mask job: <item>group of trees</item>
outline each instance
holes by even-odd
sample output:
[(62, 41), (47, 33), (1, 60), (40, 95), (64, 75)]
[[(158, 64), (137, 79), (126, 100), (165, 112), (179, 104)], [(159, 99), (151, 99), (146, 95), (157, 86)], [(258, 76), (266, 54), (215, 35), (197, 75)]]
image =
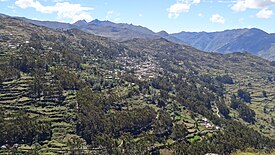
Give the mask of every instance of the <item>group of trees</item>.
[(219, 111), (226, 119), (230, 118), (229, 114), (230, 112), (229, 108), (227, 106), (224, 102), (225, 101), (219, 101), (221, 102), (217, 102), (216, 104)]
[(31, 118), (23, 111), (19, 111), (15, 114), (4, 114), (4, 110), (0, 108), (0, 145), (7, 145), (12, 146), (15, 144), (31, 144), (35, 142), (40, 142), (51, 138), (50, 122), (41, 122), (35, 119), (36, 118)]
[(244, 101), (245, 102), (250, 103), (251, 102), (251, 98), (250, 93), (244, 90), (240, 89), (239, 89), (237, 93), (238, 97)]
[[(265, 147), (272, 148), (274, 141), (262, 136), (256, 131), (247, 127), (240, 123), (229, 119), (229, 109), (223, 101), (223, 87), (218, 80), (206, 76), (194, 78), (182, 77), (185, 75), (177, 76), (171, 74), (165, 73), (167, 80), (155, 79), (151, 82), (137, 82), (139, 88), (135, 94), (146, 93), (152, 95), (152, 103), (165, 103), (158, 107), (164, 110), (156, 111), (150, 107), (129, 109), (111, 109), (112, 105), (122, 101), (119, 97), (109, 92), (106, 94), (101, 91), (93, 91), (89, 88), (81, 90), (78, 94), (78, 100), (79, 106), (78, 117), (79, 123), (77, 127), (78, 134), (86, 140), (88, 144), (95, 146), (101, 145), (112, 148), (108, 152), (114, 153), (120, 145), (115, 139), (117, 138), (124, 139), (126, 134), (129, 140), (122, 143), (125, 152), (137, 152), (141, 153), (140, 147), (150, 148), (149, 141), (156, 142), (161, 142), (168, 137), (176, 141), (175, 145), (168, 147), (178, 154), (197, 154), (213, 152), (214, 153), (223, 153), (227, 154), (233, 152), (237, 149), (243, 150), (249, 147), (260, 149)], [(186, 140), (186, 136), (188, 131), (185, 125), (173, 122), (169, 113), (165, 110), (168, 100), (171, 98), (180, 103), (194, 113), (198, 113), (206, 117), (216, 125), (223, 127), (223, 131), (213, 134), (213, 136), (201, 138), (202, 140), (191, 143)], [(231, 103), (231, 108), (236, 109), (239, 113), (241, 118), (250, 123), (255, 122), (255, 114), (239, 97), (235, 97)], [(211, 108), (213, 103), (215, 103), (220, 112), (226, 119), (220, 118), (214, 114)], [(143, 139), (135, 142), (133, 140), (135, 136)], [(153, 92), (152, 88), (159, 90), (159, 93)], [(251, 135), (256, 135), (257, 139), (253, 139)], [(148, 134), (147, 131), (153, 131), (152, 134)], [(215, 89), (209, 85), (215, 85)], [(145, 142), (144, 139), (149, 139)]]
[(223, 131), (216, 133), (211, 136), (206, 137), (199, 141), (194, 142), (196, 143), (190, 144), (186, 142), (177, 143), (177, 144), (173, 146), (173, 150), (175, 151), (175, 154), (195, 154), (193, 155), (200, 154), (212, 153), (225, 154), (229, 154), (237, 150), (244, 150), (248, 148), (263, 149), (267, 151), (269, 150), (275, 149), (275, 140), (268, 139), (268, 138), (261, 135), (261, 134), (254, 130), (240, 123), (233, 121), (227, 121), (226, 123), (225, 121), (225, 126)]
[(8, 66), (5, 64), (1, 65), (3, 64), (0, 64), (0, 83), (2, 83), (4, 81), (9, 80), (16, 79), (20, 77), (20, 72), (16, 69), (12, 67)]
[(83, 88), (83, 83), (80, 82), (82, 81), (78, 79), (80, 79), (73, 71), (67, 70), (63, 67), (56, 67), (53, 71), (54, 78), (60, 82), (60, 84), (64, 90), (79, 90), (82, 86)]
[(239, 113), (239, 117), (243, 119), (245, 121), (249, 123), (253, 123), (257, 120), (255, 120), (255, 115), (256, 115), (254, 111), (249, 108), (242, 100), (238, 98), (234, 95), (231, 98), (231, 102), (230, 107), (238, 111)]
[(216, 80), (222, 82), (220, 83), (229, 84), (234, 84), (234, 82), (232, 78), (232, 77), (227, 74), (222, 76), (220, 74), (218, 77), (217, 75)]
[[(111, 152), (115, 151), (119, 144), (115, 143), (115, 138), (124, 138), (125, 134), (130, 133), (130, 135), (139, 135), (145, 131), (149, 130), (154, 126), (157, 115), (156, 111), (152, 108), (148, 107), (141, 108), (137, 108), (126, 110), (114, 110), (114, 109), (110, 111), (111, 105), (120, 100), (120, 98), (111, 92), (108, 93), (92, 91), (91, 89), (85, 88), (78, 93), (77, 98), (79, 106), (77, 119), (78, 119), (77, 129), (77, 133), (86, 140), (87, 143), (93, 147), (97, 147), (102, 146), (107, 148)], [(165, 127), (166, 124), (165, 117), (162, 113), (158, 121), (159, 125)], [(134, 145), (132, 142), (128, 141), (129, 144)], [(120, 147), (127, 147), (127, 144)]]

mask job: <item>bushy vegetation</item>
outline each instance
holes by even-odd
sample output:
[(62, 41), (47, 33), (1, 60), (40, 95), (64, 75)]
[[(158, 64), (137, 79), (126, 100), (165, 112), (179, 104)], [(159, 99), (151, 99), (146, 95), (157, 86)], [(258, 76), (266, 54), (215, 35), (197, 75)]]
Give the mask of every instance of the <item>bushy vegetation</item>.
[[(14, 19), (3, 19), (3, 23), (7, 25), (17, 38), (13, 38), (8, 33), (7, 38), (10, 44), (20, 44), (11, 49), (4, 43), (0, 42), (1, 51), (0, 74), (0, 125), (0, 145), (26, 144), (37, 153), (59, 153), (84, 154), (91, 150), (95, 154), (160, 154), (161, 150), (165, 149), (176, 154), (198, 154), (215, 153), (226, 154), (249, 148), (271, 150), (275, 148), (274, 140), (263, 135), (248, 126), (257, 123), (256, 112), (249, 107), (253, 105), (252, 84), (249, 89), (235, 88), (239, 81), (233, 76), (236, 71), (225, 71), (228, 68), (222, 68), (221, 63), (228, 63), (234, 67), (241, 57), (246, 60), (246, 55), (234, 57), (203, 53), (192, 48), (171, 43), (163, 39), (155, 40), (136, 40), (118, 43), (76, 30), (72, 30), (61, 32), (42, 28), (27, 24), (21, 27), (16, 26), (22, 22)], [(267, 107), (264, 111), (268, 113), (273, 111)], [(268, 96), (263, 91), (260, 96)], [(0, 29), (0, 34), (7, 33)], [(230, 73), (219, 74), (224, 71)], [(226, 87), (233, 87), (232, 91)]]
[(236, 98), (236, 96), (232, 96), (231, 98), (231, 102), (230, 107), (237, 110), (239, 113), (240, 118), (241, 118), (245, 121), (250, 123), (254, 123), (255, 121), (255, 112), (248, 107), (242, 100)]
[(237, 93), (238, 93), (238, 97), (239, 97), (244, 101), (250, 103), (251, 101), (250, 93), (244, 90), (240, 89), (239, 89)]
[(228, 76), (230, 75), (226, 75), (220, 76), (220, 75), (216, 77), (216, 81), (217, 80), (225, 84), (234, 84), (234, 82), (232, 78), (233, 77)]
[(3, 109), (1, 109), (0, 114), (0, 146), (5, 145), (12, 146), (15, 144), (31, 144), (35, 142), (40, 142), (51, 139), (50, 123), (44, 122), (39, 122), (38, 120), (31, 118), (25, 113), (23, 111), (19, 111), (15, 114), (4, 114), (4, 113)]

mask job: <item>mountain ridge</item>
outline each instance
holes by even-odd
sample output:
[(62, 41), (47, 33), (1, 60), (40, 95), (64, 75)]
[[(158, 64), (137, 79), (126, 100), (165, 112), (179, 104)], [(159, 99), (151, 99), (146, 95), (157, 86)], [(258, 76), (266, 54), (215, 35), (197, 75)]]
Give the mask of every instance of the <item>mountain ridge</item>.
[(190, 45), (202, 50), (210, 52), (228, 53), (237, 52), (248, 52), (254, 54), (270, 60), (274, 60), (274, 54), (267, 55), (263, 56), (264, 53), (275, 53), (272, 49), (273, 44), (275, 43), (274, 34), (270, 33), (270, 34), (262, 30), (255, 28), (249, 29), (246, 28), (242, 29), (238, 29), (228, 30), (216, 32), (198, 32), (194, 33), (190, 32), (183, 32), (172, 34), (171, 35), (177, 38)]
[[(110, 21), (106, 20), (107, 21), (101, 21), (97, 19), (94, 20), (90, 22), (84, 22), (84, 23), (80, 20), (72, 24), (66, 23), (57, 22), (45, 21), (33, 20), (25, 18), (21, 18), (24, 20), (30, 23), (54, 29), (68, 30), (69, 29), (75, 28), (94, 34), (106, 37), (108, 37), (115, 40), (123, 41), (136, 38), (140, 38), (153, 39), (163, 37), (158, 35), (158, 34), (147, 28), (142, 26), (137, 26), (132, 24), (122, 23), (114, 23)], [(174, 37), (170, 36), (165, 36), (167, 37), (166, 39), (173, 41), (177, 43), (184, 44), (182, 41)], [(19, 18), (21, 17), (16, 17)]]
[(155, 32), (145, 27), (124, 23), (114, 23), (110, 21), (101, 21), (96, 19), (88, 23), (87, 21), (80, 20), (72, 24), (66, 23), (47, 21), (41, 21), (22, 18), (24, 20), (30, 23), (55, 29), (66, 30), (74, 28), (97, 35), (110, 38), (114, 40), (120, 41), (124, 41), (129, 40), (136, 38), (155, 39), (162, 37), (172, 42), (180, 44), (187, 44), (204, 51), (209, 52), (227, 53), (238, 52), (248, 52), (253, 54), (264, 58), (270, 60), (275, 60), (275, 33), (268, 33), (262, 30), (254, 28), (231, 29), (227, 30), (214, 32), (189, 32), (181, 31), (183, 32), (169, 34), (164, 31), (159, 32)]

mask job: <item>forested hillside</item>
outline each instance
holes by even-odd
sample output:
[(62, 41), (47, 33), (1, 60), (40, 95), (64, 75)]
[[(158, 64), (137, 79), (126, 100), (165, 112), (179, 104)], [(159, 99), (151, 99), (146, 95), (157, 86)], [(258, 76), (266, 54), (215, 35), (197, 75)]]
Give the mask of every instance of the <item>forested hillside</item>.
[(59, 31), (30, 24), (22, 20), (0, 15), (0, 147), (0, 153), (51, 154), (200, 154), (212, 153), (228, 154), (250, 148), (260, 151), (270, 152), (275, 149), (274, 96), (275, 64), (247, 53), (238, 53), (225, 55), (202, 52), (191, 47), (172, 43), (164, 39), (147, 40), (143, 39), (135, 39), (119, 43), (106, 38), (93, 35), (74, 29), (63, 31)]

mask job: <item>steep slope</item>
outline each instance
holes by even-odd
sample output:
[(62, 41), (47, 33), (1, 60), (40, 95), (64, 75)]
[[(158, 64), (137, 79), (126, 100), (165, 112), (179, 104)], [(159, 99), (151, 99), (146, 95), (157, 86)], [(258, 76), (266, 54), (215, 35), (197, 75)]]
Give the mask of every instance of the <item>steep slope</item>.
[[(163, 38), (157, 39), (134, 39), (119, 43), (75, 29), (71, 29), (67, 31), (58, 31), (28, 23), (18, 19), (5, 16), (0, 16), (0, 113), (0, 143), (1, 147), (0, 152), (4, 154), (8, 152), (31, 154), (151, 154), (159, 154), (163, 151), (178, 154), (200, 154), (213, 153), (228, 154), (238, 149), (243, 150), (249, 148), (274, 150), (274, 123), (273, 84), (275, 68), (272, 63), (252, 55), (244, 53), (226, 55), (202, 52), (189, 46), (172, 43)], [(237, 89), (242, 89), (249, 92), (252, 98), (250, 103), (245, 103), (242, 94), (247, 95), (246, 91), (240, 94)], [(258, 95), (262, 90), (266, 90), (265, 97)], [(232, 103), (238, 107), (231, 108)], [(234, 100), (230, 101), (231, 96)]]
[(206, 33), (208, 32), (200, 32), (196, 33), (188, 32), (183, 32), (172, 34), (171, 35), (198, 49), (210, 52), (228, 53), (237, 52), (248, 52), (265, 58), (270, 59), (267, 53), (273, 53), (272, 47), (275, 42), (274, 35), (270, 34), (258, 29), (252, 28), (254, 29), (243, 29), (229, 30), (218, 32)]
[[(1, 20), (0, 39), (1, 54), (0, 73), (0, 107), (1, 111), (0, 120), (1, 135), (0, 139), (1, 147), (9, 149), (18, 149), (13, 147), (19, 143), (20, 147), (19, 152), (29, 154), (30, 152), (37, 151), (42, 154), (49, 153), (58, 154), (71, 151), (69, 149), (76, 149), (73, 145), (75, 139), (83, 141), (77, 134), (76, 127), (77, 123), (76, 119), (77, 115), (77, 110), (76, 93), (81, 84), (81, 80), (76, 76), (80, 66), (83, 61), (84, 56), (89, 58), (93, 65), (101, 73), (96, 77), (103, 79), (112, 69), (103, 68), (106, 62), (106, 66), (110, 65), (109, 59), (119, 51), (119, 45), (108, 41), (108, 39), (89, 35), (81, 37), (83, 33), (76, 30), (65, 32), (54, 31), (51, 29), (30, 24), (18, 19), (5, 16), (0, 16)], [(38, 122), (45, 127), (36, 126), (33, 130), (29, 125), (29, 130), (17, 129), (15, 124), (11, 126), (12, 116), (18, 114), (16, 113), (21, 112), (34, 122)], [(28, 140), (15, 135), (37, 133), (41, 133), (41, 135), (27, 136)], [(1, 148), (0, 152), (3, 153), (9, 151)], [(19, 124), (27, 124), (24, 121)], [(10, 125), (11, 129), (7, 130)]]

